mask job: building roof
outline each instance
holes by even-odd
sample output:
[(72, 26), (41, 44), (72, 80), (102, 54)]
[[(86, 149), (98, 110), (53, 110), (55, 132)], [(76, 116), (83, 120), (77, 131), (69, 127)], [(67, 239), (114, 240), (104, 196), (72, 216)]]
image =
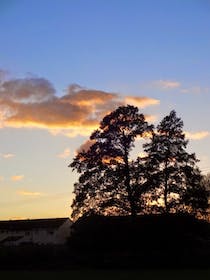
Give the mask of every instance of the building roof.
[(17, 220), (10, 220), (0, 221), (0, 230), (24, 230), (43, 229), (51, 229), (60, 227), (65, 221), (69, 219), (70, 218), (50, 218), (48, 219), (37, 219)]
[(10, 242), (13, 241), (13, 242), (18, 240), (24, 237), (22, 236), (9, 236), (4, 239), (0, 241), (0, 243)]

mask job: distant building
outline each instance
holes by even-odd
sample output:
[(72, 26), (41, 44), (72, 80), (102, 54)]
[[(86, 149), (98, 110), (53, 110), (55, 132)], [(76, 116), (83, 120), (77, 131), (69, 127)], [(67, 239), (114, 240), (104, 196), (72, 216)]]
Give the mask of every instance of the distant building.
[(40, 245), (55, 244), (64, 244), (70, 235), (70, 229), (73, 222), (68, 218), (52, 218), (48, 219), (38, 219), (18, 220), (0, 221), (0, 246), (4, 245), (7, 246), (13, 245), (15, 246), (25, 244), (36, 244)]

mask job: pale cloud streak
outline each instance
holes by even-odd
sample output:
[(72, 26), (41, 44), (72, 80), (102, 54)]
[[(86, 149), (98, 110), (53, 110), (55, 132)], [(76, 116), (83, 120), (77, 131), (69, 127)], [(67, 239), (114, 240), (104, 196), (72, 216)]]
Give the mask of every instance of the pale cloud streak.
[(210, 88), (208, 87), (195, 86), (191, 87), (188, 87), (180, 89), (181, 94), (182, 93), (197, 94), (205, 94), (210, 93)]
[(27, 128), (32, 128), (45, 129), (54, 135), (61, 134), (70, 137), (74, 137), (78, 135), (88, 136), (91, 132), (98, 127), (99, 121), (108, 113), (120, 106), (130, 103), (139, 107), (144, 108), (148, 106), (159, 104), (159, 100), (147, 97), (133, 96), (123, 96), (119, 94), (107, 92), (99, 90), (83, 88), (77, 85), (72, 85), (68, 87), (63, 96), (58, 97), (53, 87), (50, 82), (42, 78), (27, 78), (23, 79), (16, 79), (5, 81), (0, 84), (0, 127)]
[(71, 153), (69, 148), (66, 148), (63, 152), (57, 155), (57, 157), (61, 158), (65, 158), (64, 159), (69, 157)]
[(190, 132), (186, 131), (185, 134), (186, 138), (192, 140), (201, 140), (210, 136), (210, 132), (208, 131), (192, 132)]
[(39, 192), (35, 192), (23, 190), (18, 190), (17, 193), (18, 194), (22, 196), (29, 196), (33, 197), (42, 196), (43, 194)]
[(15, 157), (15, 155), (11, 153), (6, 153), (8, 154), (4, 154), (0, 155), (3, 157), (1, 158), (8, 159)]
[(177, 81), (169, 80), (156, 80), (158, 81), (153, 81), (152, 85), (161, 89), (168, 90), (176, 89), (181, 87), (181, 83)]
[(15, 182), (20, 181), (24, 179), (24, 175), (13, 175), (15, 176), (11, 176), (11, 180)]

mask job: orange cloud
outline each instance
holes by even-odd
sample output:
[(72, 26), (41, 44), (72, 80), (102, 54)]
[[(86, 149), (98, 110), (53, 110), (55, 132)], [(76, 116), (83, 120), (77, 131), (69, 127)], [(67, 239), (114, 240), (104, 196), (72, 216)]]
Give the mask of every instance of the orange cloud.
[(156, 122), (158, 120), (158, 116), (154, 115), (145, 115), (145, 120), (148, 122)]
[(187, 138), (191, 140), (199, 140), (203, 139), (207, 137), (209, 137), (210, 133), (210, 132), (206, 131), (202, 131), (198, 132), (192, 132), (194, 133), (190, 132), (185, 132), (186, 139)]
[(125, 103), (130, 104), (131, 104), (140, 108), (144, 108), (152, 105), (157, 105), (161, 102), (159, 100), (151, 98), (145, 97), (140, 97), (129, 96), (125, 97)]
[(57, 155), (57, 157), (62, 158), (68, 158), (70, 155), (70, 149), (68, 148), (66, 148), (63, 152)]
[(4, 180), (4, 177), (2, 176), (0, 176), (0, 182)]
[(15, 176), (11, 176), (11, 180), (14, 181), (19, 181), (23, 180), (24, 176), (25, 175), (13, 175)]
[(146, 97), (141, 97), (129, 96), (123, 97), (118, 94), (97, 90), (83, 88), (77, 85), (73, 85), (69, 86), (64, 95), (60, 97), (55, 95), (55, 91), (50, 82), (42, 78), (27, 78), (23, 79), (16, 79), (5, 81), (0, 84), (0, 127), (27, 128), (31, 128), (46, 129), (55, 135), (58, 134), (62, 134), (69, 137), (74, 137), (78, 135), (82, 135), (86, 136), (97, 127), (99, 122), (103, 117), (105, 115), (118, 107), (118, 106), (130, 103), (139, 107), (143, 108), (147, 106), (160, 104), (158, 100)]

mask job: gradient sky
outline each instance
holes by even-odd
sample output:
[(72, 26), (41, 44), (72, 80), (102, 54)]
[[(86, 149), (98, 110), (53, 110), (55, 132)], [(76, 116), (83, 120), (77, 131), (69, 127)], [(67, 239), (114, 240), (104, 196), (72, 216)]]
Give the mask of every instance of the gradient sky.
[[(0, 154), (0, 219), (56, 217), (70, 216), (73, 185), (78, 176), (67, 167), (76, 151), (85, 142), (104, 114), (122, 104), (129, 103), (138, 106), (151, 122), (156, 124), (174, 108), (184, 122), (184, 129), (189, 140), (188, 151), (195, 152), (200, 161), (199, 166), (204, 174), (210, 171), (210, 52), (210, 0), (43, 0), (0, 0), (0, 133), (1, 137)], [(141, 152), (136, 148), (135, 153)]]

